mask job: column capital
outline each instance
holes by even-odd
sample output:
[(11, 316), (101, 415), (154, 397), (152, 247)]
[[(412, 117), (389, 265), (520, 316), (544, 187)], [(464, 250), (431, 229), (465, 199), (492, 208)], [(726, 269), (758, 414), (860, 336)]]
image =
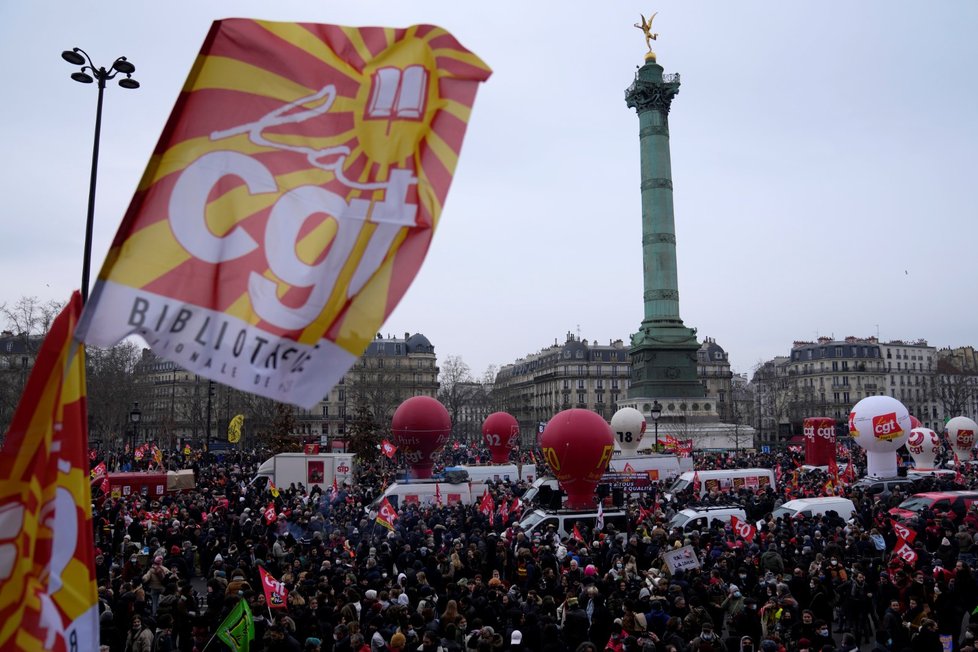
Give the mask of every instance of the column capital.
[(665, 75), (662, 82), (646, 80), (639, 78), (626, 90), (626, 103), (629, 108), (635, 108), (638, 113), (653, 110), (658, 111), (666, 117), (669, 113), (672, 101), (679, 91), (680, 82), (677, 75)]

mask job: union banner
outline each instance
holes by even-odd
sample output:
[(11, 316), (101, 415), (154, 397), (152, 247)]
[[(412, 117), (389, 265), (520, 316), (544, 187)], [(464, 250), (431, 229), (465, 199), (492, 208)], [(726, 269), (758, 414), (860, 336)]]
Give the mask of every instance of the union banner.
[(67, 306), (55, 320), (43, 343), (0, 452), (0, 650), (98, 650), (98, 619), (88, 453), (84, 350), (71, 337), (82, 309), (79, 292), (75, 292)]
[(245, 391), (310, 408), (342, 378), (401, 299), (422, 264), (446, 199), (479, 83), (488, 79), (491, 70), (443, 29), (426, 24), (403, 28), (366, 28), (232, 19), (214, 22), (111, 247), (84, 311), (77, 336), (89, 343), (107, 347), (132, 334), (140, 334), (157, 354), (201, 376)]

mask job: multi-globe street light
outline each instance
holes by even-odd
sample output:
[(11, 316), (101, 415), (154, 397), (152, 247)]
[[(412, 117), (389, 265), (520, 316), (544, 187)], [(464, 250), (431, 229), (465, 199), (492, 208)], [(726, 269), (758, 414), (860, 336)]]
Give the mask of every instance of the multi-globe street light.
[(126, 89), (139, 89), (140, 83), (131, 77), (136, 67), (124, 57), (117, 58), (109, 68), (96, 67), (87, 53), (78, 47), (62, 52), (62, 58), (70, 64), (80, 67), (78, 71), (71, 74), (71, 78), (80, 83), (88, 84), (98, 81), (98, 94), (88, 206), (81, 286), (82, 301), (87, 303), (91, 260), (95, 198), (103, 97), (106, 82), (121, 74), (126, 76), (118, 81), (119, 85)]

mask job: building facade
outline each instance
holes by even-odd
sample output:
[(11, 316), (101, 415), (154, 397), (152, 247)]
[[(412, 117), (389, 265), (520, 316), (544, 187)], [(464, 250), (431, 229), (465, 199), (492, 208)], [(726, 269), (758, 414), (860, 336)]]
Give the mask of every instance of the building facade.
[(580, 408), (592, 410), (609, 421), (629, 388), (630, 366), (628, 352), (622, 340), (613, 340), (605, 346), (568, 333), (563, 344), (557, 343), (502, 367), (497, 375), (494, 390), (494, 402), (497, 409), (511, 413), (520, 423), (522, 445), (534, 445), (541, 426), (555, 414), (565, 409)]
[(377, 425), (383, 430), (388, 429), (394, 412), (403, 401), (414, 396), (437, 397), (439, 371), (434, 346), (422, 333), (405, 333), (403, 338), (377, 336), (368, 346), (364, 353), (342, 379), (319, 404), (310, 410), (296, 409), (297, 430), (301, 435), (329, 447), (341, 449), (345, 447), (346, 438), (359, 407), (368, 409)]
[(713, 338), (706, 337), (697, 352), (697, 375), (705, 390), (704, 398), (710, 399), (715, 403), (718, 416), (721, 421), (733, 423), (735, 412), (733, 398), (733, 376), (727, 354), (723, 348), (719, 346)]
[(882, 357), (887, 371), (886, 394), (897, 399), (907, 407), (911, 415), (916, 416), (923, 426), (939, 432), (943, 430), (942, 410), (936, 394), (937, 368), (938, 358), (936, 348), (928, 345), (925, 340), (907, 342), (894, 340), (880, 343)]
[(804, 418), (823, 416), (835, 418), (838, 424), (846, 425), (851, 407), (865, 396), (889, 394), (889, 374), (877, 337), (865, 338), (847, 337), (843, 341), (821, 336), (816, 342), (796, 341), (792, 348), (787, 370), (790, 390), (788, 415), (793, 433), (801, 434)]

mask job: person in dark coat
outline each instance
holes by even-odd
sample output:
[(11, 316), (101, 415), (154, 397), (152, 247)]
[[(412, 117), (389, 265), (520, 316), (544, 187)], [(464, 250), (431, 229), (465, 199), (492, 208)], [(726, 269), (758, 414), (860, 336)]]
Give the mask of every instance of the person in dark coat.
[(569, 647), (575, 647), (582, 642), (588, 640), (588, 631), (590, 627), (585, 609), (581, 607), (577, 598), (572, 596), (565, 600), (563, 617), (562, 636)]

